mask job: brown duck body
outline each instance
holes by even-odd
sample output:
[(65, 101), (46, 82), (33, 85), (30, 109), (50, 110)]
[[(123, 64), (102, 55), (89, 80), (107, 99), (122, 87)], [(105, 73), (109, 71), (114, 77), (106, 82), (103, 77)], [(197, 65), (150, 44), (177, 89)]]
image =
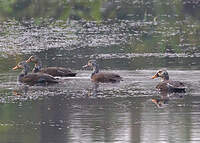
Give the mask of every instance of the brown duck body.
[(35, 66), (33, 70), (33, 73), (35, 73), (39, 72), (48, 74), (54, 76), (68, 77), (72, 77), (76, 76), (77, 73), (72, 72), (70, 69), (62, 67), (50, 67), (42, 68), (42, 66), (40, 65), (42, 65), (40, 60), (36, 57), (34, 56), (32, 56), (25, 62), (29, 63), (31, 62), (35, 64)]
[(62, 67), (48, 67), (46, 68), (41, 68), (39, 71), (39, 72), (48, 74), (54, 76), (69, 77), (77, 76), (75, 75), (78, 73), (74, 73), (69, 69)]
[(167, 80), (160, 82), (156, 87), (159, 91), (164, 92), (170, 92), (181, 93), (185, 93), (185, 87), (183, 83), (178, 81)]
[(167, 71), (163, 69), (159, 69), (161, 70), (158, 70), (156, 74), (152, 77), (152, 79), (160, 77), (161, 79), (161, 81), (156, 87), (159, 91), (164, 92), (168, 92), (181, 93), (185, 93), (185, 87), (183, 83), (179, 81), (177, 81), (169, 80), (169, 75)]
[(91, 76), (91, 80), (95, 82), (100, 82), (105, 83), (110, 82), (114, 83), (115, 82), (120, 82), (122, 79), (118, 74), (110, 73), (98, 72), (100, 73), (97, 73)]
[(92, 67), (93, 68), (93, 72), (91, 76), (91, 80), (94, 82), (99, 82), (106, 83), (110, 82), (112, 83), (119, 82), (123, 79), (122, 78), (120, 75), (113, 73), (99, 72), (99, 68), (95, 60), (89, 60), (87, 64), (84, 66), (82, 67), (84, 68), (88, 67)]
[(58, 82), (54, 77), (47, 74), (39, 73), (30, 73), (26, 75), (23, 75), (23, 77), (19, 78), (19, 81), (26, 84), (31, 85), (37, 85), (37, 84), (39, 85), (55, 83), (59, 83)]
[(24, 62), (17, 63), (19, 64), (17, 65), (13, 68), (13, 70), (22, 69), (23, 69), (22, 73), (20, 75), (19, 73), (18, 80), (19, 82), (24, 83), (30, 85), (37, 85), (35, 84), (41, 85), (45, 84), (46, 85), (52, 83), (58, 83), (58, 81), (52, 76), (48, 74), (42, 73), (28, 73), (29, 68), (26, 62), (22, 61)]

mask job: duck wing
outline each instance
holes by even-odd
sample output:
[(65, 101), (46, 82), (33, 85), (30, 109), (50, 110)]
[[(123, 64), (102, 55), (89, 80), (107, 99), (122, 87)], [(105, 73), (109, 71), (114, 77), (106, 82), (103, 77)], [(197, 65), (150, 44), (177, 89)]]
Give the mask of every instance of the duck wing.
[(41, 73), (32, 73), (25, 75), (22, 79), (21, 81), (30, 85), (33, 85), (39, 83), (58, 83), (58, 81), (52, 76), (47, 74)]
[(183, 85), (185, 84), (179, 81), (174, 81), (170, 80), (166, 83), (168, 83), (168, 85), (174, 88), (181, 88), (186, 87)]
[(178, 81), (167, 80), (169, 81), (164, 81), (159, 83), (156, 87), (158, 89), (160, 90), (158, 91), (165, 92), (176, 92), (180, 93), (181, 91), (181, 93), (185, 92), (185, 87), (183, 83)]

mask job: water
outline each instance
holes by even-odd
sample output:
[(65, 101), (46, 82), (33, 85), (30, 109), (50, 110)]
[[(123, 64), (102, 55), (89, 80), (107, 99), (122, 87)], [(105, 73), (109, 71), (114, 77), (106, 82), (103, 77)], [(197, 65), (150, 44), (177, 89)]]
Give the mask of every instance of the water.
[[(155, 90), (155, 85), (160, 81), (149, 79), (155, 71), (149, 70), (143, 70), (131, 71), (124, 70), (122, 71), (109, 71), (118, 73), (124, 77), (124, 81), (114, 84), (101, 84), (96, 87), (89, 79), (91, 71), (80, 71), (78, 77), (68, 78), (62, 78), (60, 83), (54, 86), (40, 87), (32, 87), (16, 86), (14, 81), (5, 85), (8, 91), (1, 91), (1, 123), (0, 125), (2, 129), (1, 142), (14, 141), (25, 142), (25, 138), (31, 139), (35, 142), (145, 142), (149, 141), (154, 142), (170, 142), (175, 140), (181, 142), (188, 141), (195, 142), (200, 140), (198, 135), (199, 115), (199, 91), (198, 87), (200, 82), (198, 78), (200, 71), (176, 71), (170, 70), (171, 78), (178, 79), (187, 83), (188, 89), (186, 94), (169, 95), (165, 98), (166, 102), (160, 106), (152, 102), (152, 99), (160, 99), (164, 98)], [(10, 134), (15, 134), (11, 138)]]
[[(15, 142), (24, 143), (22, 142), (47, 143), (86, 142), (90, 143), (97, 142), (164, 142), (199, 142), (199, 118), (200, 98), (199, 78), (200, 72), (199, 29), (199, 1), (175, 1), (167, 0), (162, 2), (158, 0), (152, 1), (123, 0), (93, 1), (43, 1), (18, 1), (14, 2), (0, 1), (0, 142), (5, 143)], [(44, 67), (53, 66), (69, 67), (77, 73), (77, 77), (59, 77), (59, 83), (55, 85), (43, 86), (29, 86), (17, 83), (17, 77), (20, 72), (11, 70), (19, 61), (25, 60), (32, 55), (37, 55), (41, 60)], [(167, 68), (171, 79), (182, 81), (187, 86), (186, 93), (161, 95), (155, 88), (160, 79), (150, 79), (159, 68)], [(101, 71), (117, 73), (123, 77), (123, 81), (113, 84), (109, 83), (96, 84), (90, 81), (91, 69), (82, 69), (89, 59), (96, 59), (100, 67)]]

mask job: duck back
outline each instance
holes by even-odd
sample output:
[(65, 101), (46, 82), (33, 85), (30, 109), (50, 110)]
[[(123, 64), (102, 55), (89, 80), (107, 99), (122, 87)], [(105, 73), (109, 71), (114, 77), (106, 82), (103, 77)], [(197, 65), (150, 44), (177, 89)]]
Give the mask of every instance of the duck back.
[(69, 77), (77, 76), (75, 75), (78, 73), (74, 73), (69, 69), (61, 67), (48, 67), (46, 68), (42, 68), (41, 67), (40, 72), (48, 74), (54, 76)]

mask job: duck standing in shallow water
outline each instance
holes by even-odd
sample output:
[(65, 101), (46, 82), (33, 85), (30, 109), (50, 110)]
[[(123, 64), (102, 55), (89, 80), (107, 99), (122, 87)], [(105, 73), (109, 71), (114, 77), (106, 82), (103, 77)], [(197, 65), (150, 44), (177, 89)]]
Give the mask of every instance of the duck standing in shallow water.
[(48, 74), (54, 76), (68, 77), (72, 77), (76, 76), (77, 73), (72, 72), (70, 69), (62, 67), (50, 67), (42, 68), (42, 66), (40, 61), (36, 56), (32, 56), (25, 62), (29, 63), (31, 62), (35, 64), (33, 71), (35, 73), (39, 72)]
[(169, 75), (167, 71), (163, 69), (159, 69), (161, 70), (158, 70), (156, 74), (153, 77), (152, 75), (152, 79), (154, 79), (160, 77), (161, 79), (161, 81), (156, 87), (159, 91), (164, 92), (168, 92), (181, 93), (185, 93), (185, 87), (183, 83), (178, 81), (169, 80)]
[(24, 83), (30, 85), (36, 85), (36, 84), (40, 85), (54, 83), (58, 83), (58, 82), (53, 76), (43, 73), (28, 73), (29, 69), (29, 67), (25, 61), (18, 63), (13, 69), (13, 70), (22, 69), (23, 69), (21, 74), (18, 77), (18, 81), (22, 83)]
[(95, 60), (89, 60), (87, 65), (83, 66), (83, 68), (90, 67), (94, 68), (93, 69), (93, 72), (91, 76), (91, 80), (94, 82), (99, 82), (106, 83), (110, 82), (112, 83), (119, 82), (123, 79), (122, 78), (120, 75), (113, 73), (99, 72), (99, 68), (98, 65)]

